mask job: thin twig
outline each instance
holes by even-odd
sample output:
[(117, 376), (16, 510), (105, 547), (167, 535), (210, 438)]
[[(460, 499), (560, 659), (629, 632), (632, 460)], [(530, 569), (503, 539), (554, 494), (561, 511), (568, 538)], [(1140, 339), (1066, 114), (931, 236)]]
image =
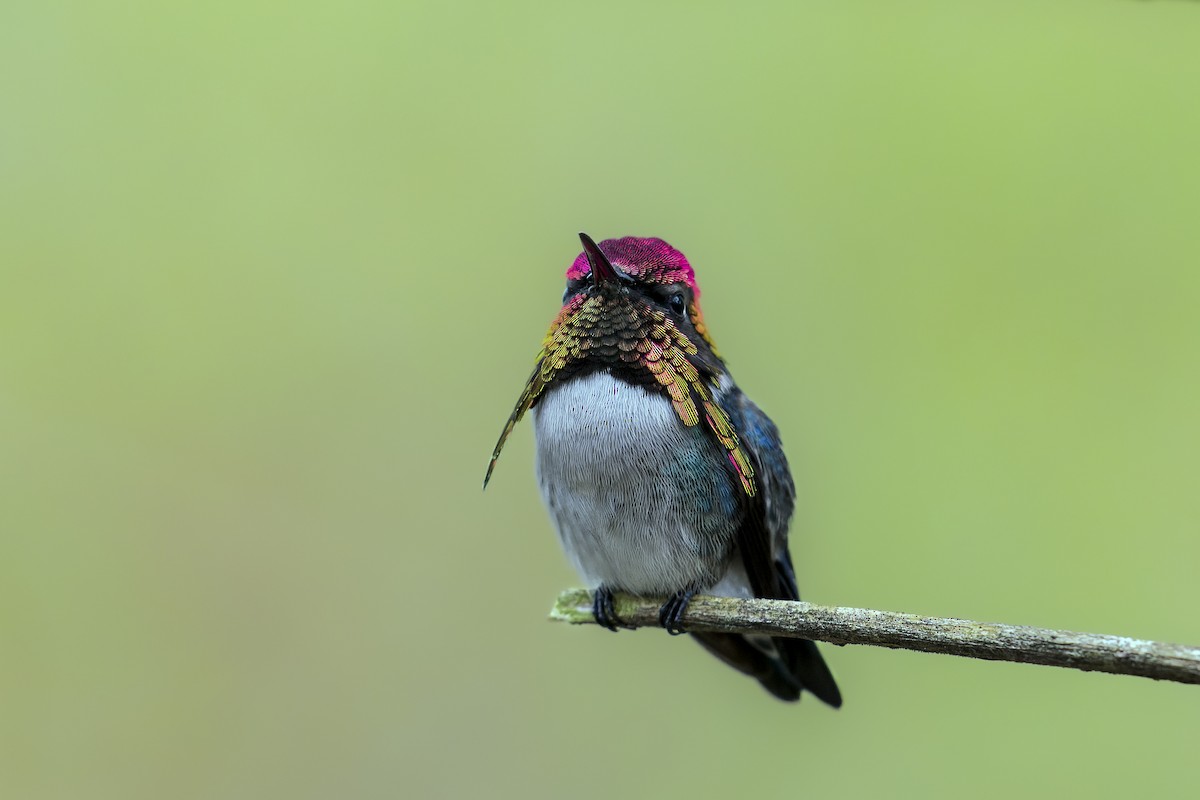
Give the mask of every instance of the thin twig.
[[(820, 606), (804, 602), (756, 599), (752, 600), (695, 596), (682, 617), (682, 627), (689, 631), (750, 633), (809, 639), (837, 644), (861, 644), (995, 660), (1037, 664), (1200, 684), (1200, 648), (1114, 636), (862, 609)], [(630, 627), (657, 626), (661, 599), (617, 595), (615, 609), (618, 617)], [(559, 595), (550, 619), (577, 624), (593, 623), (591, 592), (575, 588)]]

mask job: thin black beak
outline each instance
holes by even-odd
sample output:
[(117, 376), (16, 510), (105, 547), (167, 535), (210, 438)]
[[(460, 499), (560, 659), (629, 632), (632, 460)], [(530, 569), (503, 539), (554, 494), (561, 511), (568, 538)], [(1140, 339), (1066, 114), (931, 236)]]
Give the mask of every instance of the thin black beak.
[(615, 268), (593, 240), (586, 233), (580, 232), (579, 236), (584, 248), (584, 252), (588, 261), (594, 286), (598, 287), (604, 282), (616, 282), (626, 277), (619, 269)]

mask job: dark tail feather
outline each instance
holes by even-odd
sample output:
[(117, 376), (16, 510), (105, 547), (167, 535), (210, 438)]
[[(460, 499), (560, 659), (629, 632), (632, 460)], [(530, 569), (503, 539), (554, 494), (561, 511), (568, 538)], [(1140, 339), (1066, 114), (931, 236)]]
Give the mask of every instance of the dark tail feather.
[(781, 653), (791, 673), (802, 686), (831, 707), (838, 708), (842, 705), (842, 698), (838, 687), (815, 642), (808, 640), (780, 637), (772, 640)]
[(777, 654), (772, 654), (750, 642), (745, 636), (739, 634), (697, 633), (692, 635), (705, 649), (730, 666), (756, 679), (774, 696), (785, 701), (799, 701), (802, 690), (811, 691), (815, 696), (835, 708), (840, 707), (842, 700), (836, 684), (814, 643), (807, 640), (780, 638), (770, 639)]
[(781, 659), (773, 657), (749, 642), (744, 636), (737, 634), (707, 633), (691, 634), (701, 645), (728, 665), (758, 680), (765, 688), (779, 699), (787, 701), (797, 701), (800, 697), (802, 686), (789, 671)]

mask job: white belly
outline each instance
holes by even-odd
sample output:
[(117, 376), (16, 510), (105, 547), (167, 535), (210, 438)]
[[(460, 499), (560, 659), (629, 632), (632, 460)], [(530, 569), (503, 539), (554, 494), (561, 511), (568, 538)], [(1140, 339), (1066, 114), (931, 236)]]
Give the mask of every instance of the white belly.
[(591, 587), (605, 586), (641, 594), (663, 594), (686, 588), (709, 588), (721, 578), (729, 564), (740, 511), (724, 463), (724, 455), (700, 426), (684, 427), (668, 399), (600, 372), (566, 382), (541, 398), (533, 411), (537, 444), (537, 473), (542, 495), (571, 561)]

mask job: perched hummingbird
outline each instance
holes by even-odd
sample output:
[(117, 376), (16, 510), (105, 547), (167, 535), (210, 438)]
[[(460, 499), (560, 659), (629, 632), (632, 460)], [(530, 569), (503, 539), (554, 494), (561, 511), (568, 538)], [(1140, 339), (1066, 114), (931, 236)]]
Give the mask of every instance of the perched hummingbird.
[[(621, 624), (614, 610), (613, 592), (669, 597), (659, 612), (660, 624), (672, 633), (683, 633), (679, 622), (694, 593), (794, 600), (799, 598), (786, 538), (796, 493), (775, 424), (739, 389), (716, 351), (700, 311), (698, 285), (685, 255), (658, 238), (627, 237), (596, 242), (581, 232), (583, 250), (568, 269), (563, 306), (545, 338), (534, 369), (496, 445), (484, 481), (485, 487), (508, 436), (526, 411), (533, 411), (536, 441), (536, 470), (542, 496), (570, 560), (594, 593), (593, 614), (598, 623), (615, 631)], [(699, 643), (727, 664), (755, 678), (778, 699), (797, 701), (805, 689), (835, 708), (842, 704), (839, 689), (813, 641), (719, 633), (694, 633)]]

